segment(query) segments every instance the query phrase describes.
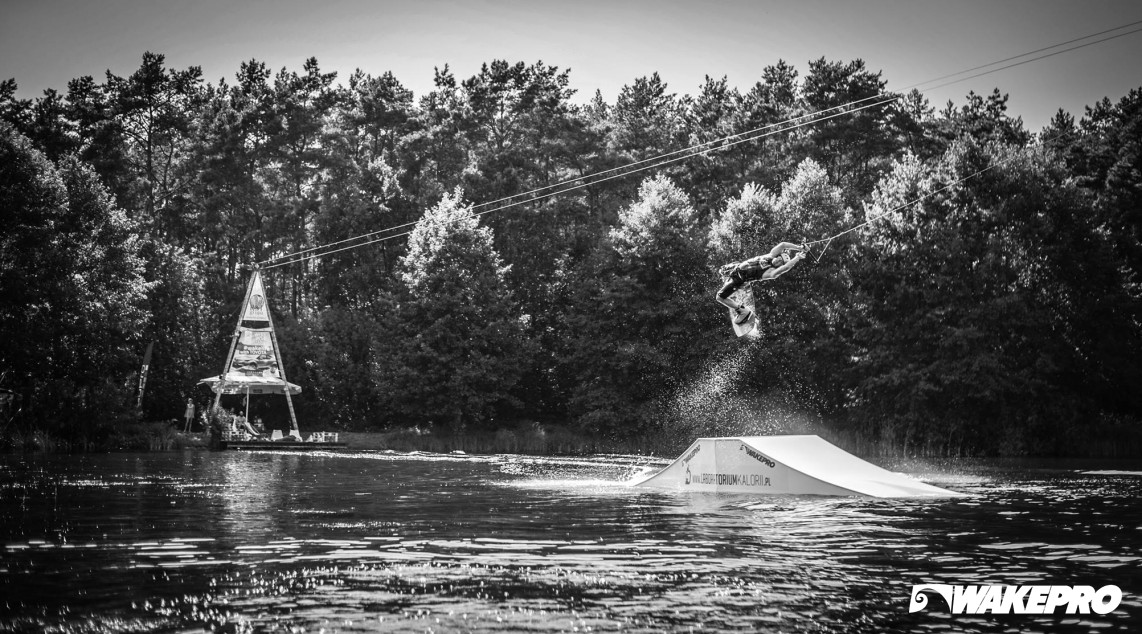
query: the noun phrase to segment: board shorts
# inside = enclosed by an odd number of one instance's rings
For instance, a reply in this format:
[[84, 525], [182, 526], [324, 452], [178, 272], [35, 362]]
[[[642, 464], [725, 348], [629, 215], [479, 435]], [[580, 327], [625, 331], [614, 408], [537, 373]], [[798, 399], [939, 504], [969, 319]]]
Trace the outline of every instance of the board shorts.
[[725, 283], [718, 292], [716, 296], [719, 299], [727, 299], [744, 285], [751, 282], [761, 280], [764, 273], [769, 268], [760, 268], [749, 270], [735, 270], [727, 277]]

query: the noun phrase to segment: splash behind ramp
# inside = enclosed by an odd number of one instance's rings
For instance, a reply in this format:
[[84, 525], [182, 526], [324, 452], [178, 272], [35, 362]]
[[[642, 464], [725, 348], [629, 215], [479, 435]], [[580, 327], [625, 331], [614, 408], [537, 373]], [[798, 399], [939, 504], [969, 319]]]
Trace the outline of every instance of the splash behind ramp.
[[676, 460], [661, 471], [633, 484], [637, 486], [667, 488], [690, 491], [761, 494], [810, 494], [843, 496], [860, 495], [876, 497], [949, 497], [963, 494], [929, 485], [902, 474], [889, 471], [859, 458], [814, 435], [699, 438]]

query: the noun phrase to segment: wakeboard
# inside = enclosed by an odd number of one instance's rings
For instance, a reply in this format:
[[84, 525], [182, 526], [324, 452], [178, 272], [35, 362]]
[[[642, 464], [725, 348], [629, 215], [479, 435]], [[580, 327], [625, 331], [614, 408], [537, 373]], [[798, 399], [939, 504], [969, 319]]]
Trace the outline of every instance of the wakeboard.
[[757, 327], [757, 316], [755, 312], [749, 309], [749, 314], [748, 318], [739, 322], [738, 317], [740, 316], [731, 309], [729, 312], [731, 323], [736, 335], [740, 337], [747, 335]]

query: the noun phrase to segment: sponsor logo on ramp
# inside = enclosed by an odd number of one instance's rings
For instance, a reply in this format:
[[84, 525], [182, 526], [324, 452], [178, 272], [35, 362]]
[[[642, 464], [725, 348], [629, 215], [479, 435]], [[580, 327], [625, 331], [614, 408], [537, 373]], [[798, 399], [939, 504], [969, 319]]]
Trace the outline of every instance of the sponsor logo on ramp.
[[744, 443], [740, 443], [740, 451], [745, 451], [747, 455], [764, 464], [770, 468], [775, 468], [776, 464], [774, 461]]

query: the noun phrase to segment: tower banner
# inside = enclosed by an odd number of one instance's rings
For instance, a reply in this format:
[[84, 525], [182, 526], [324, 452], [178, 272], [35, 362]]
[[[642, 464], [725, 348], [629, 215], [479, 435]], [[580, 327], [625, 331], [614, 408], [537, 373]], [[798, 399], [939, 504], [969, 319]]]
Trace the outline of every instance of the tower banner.
[[250, 327], [259, 328], [265, 328], [269, 326], [270, 319], [266, 297], [261, 278], [261, 271], [256, 271], [251, 282], [251, 287], [247, 301], [241, 312], [241, 322], [245, 324], [249, 321]]

